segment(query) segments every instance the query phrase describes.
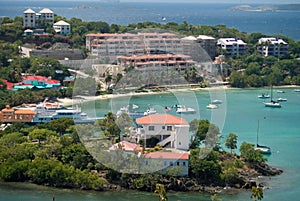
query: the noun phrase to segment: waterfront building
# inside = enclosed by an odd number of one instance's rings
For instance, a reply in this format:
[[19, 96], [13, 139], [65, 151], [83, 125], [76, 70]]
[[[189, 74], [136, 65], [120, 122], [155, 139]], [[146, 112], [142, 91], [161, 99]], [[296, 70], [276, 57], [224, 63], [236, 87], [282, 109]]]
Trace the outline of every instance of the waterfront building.
[[247, 49], [248, 49], [247, 43], [246, 43], [242, 40], [238, 38], [221, 38], [217, 40], [217, 45], [219, 49], [224, 51], [225, 55], [228, 56], [233, 57], [239, 55], [243, 55], [247, 53]]
[[162, 174], [166, 174], [169, 172], [167, 171], [172, 171], [173, 175], [176, 172], [178, 176], [188, 176], [189, 156], [188, 152], [174, 152], [166, 151], [162, 151], [146, 153], [144, 156], [146, 166], [155, 166], [162, 169]]
[[286, 55], [288, 52], [288, 43], [283, 40], [279, 38], [270, 37], [268, 38], [260, 38], [258, 41], [258, 45], [257, 49], [260, 55], [265, 56], [273, 56], [277, 57], [281, 55]]
[[71, 25], [68, 23], [62, 20], [59, 21], [53, 24], [53, 29], [54, 27], [55, 32], [61, 35], [68, 35], [71, 31]]
[[8, 123], [23, 122], [32, 122], [34, 117], [36, 114], [37, 113], [33, 110], [27, 109], [14, 109], [7, 105], [6, 108], [2, 109], [0, 113], [0, 121], [4, 123]]
[[[146, 142], [146, 139], [155, 138], [159, 141], [157, 144], [163, 147], [167, 147], [182, 150], [189, 150], [189, 123], [185, 119], [175, 116], [168, 114], [154, 114], [135, 119], [138, 126], [137, 133], [138, 140], [143, 140]], [[147, 145], [145, 142], [145, 146], [147, 147]]]

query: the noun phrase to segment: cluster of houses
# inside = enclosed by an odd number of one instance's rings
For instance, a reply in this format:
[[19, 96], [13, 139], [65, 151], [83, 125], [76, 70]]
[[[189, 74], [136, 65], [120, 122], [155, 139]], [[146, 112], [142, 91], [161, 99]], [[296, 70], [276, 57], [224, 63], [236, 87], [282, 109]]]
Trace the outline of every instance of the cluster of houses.
[[[62, 88], [63, 87], [61, 82], [58, 80], [53, 79], [50, 77], [41, 76], [25, 75], [26, 76], [22, 76], [22, 81], [18, 83], [13, 83], [6, 81], [8, 80], [1, 79], [2, 82], [6, 85], [6, 89], [9, 90], [14, 90], [29, 89], [38, 90], [47, 89], [58, 90]], [[65, 82], [73, 82], [74, 80], [75, 79], [71, 77], [67, 77], [62, 81]]]
[[[161, 170], [164, 175], [171, 169], [177, 169], [177, 174], [183, 176], [188, 175], [189, 157], [189, 145], [190, 141], [189, 132], [189, 123], [183, 118], [167, 114], [152, 114], [147, 116], [141, 117], [136, 119], [137, 128], [135, 132], [134, 131], [130, 132], [129, 137], [118, 143], [112, 145], [109, 149], [109, 151], [114, 151], [121, 150], [124, 158], [131, 154], [139, 156], [144, 158], [143, 165], [148, 167], [154, 165], [147, 171]], [[163, 149], [159, 151], [151, 152], [147, 152], [148, 145], [147, 144], [147, 140], [154, 137]], [[141, 141], [143, 141], [144, 147], [141, 146], [136, 143]]]
[[[162, 68], [173, 68], [184, 71], [195, 65], [200, 63], [202, 64], [209, 61], [214, 60], [213, 67], [206, 67], [205, 70], [212, 72], [214, 67], [219, 68], [221, 64], [225, 64], [224, 58], [216, 57], [218, 52], [227, 57], [234, 57], [240, 55], [245, 55], [248, 51], [248, 45], [242, 39], [236, 38], [222, 38], [216, 39], [210, 36], [200, 35], [197, 37], [192, 36], [184, 37], [183, 38], [173, 33], [159, 33], [154, 32], [150, 33], [121, 33], [123, 34], [112, 33], [86, 34], [86, 47], [90, 52], [93, 55], [99, 58], [109, 58], [112, 62], [117, 64], [124, 68], [132, 66], [139, 70], [151, 69], [152, 70], [159, 70]], [[270, 37], [268, 38], [260, 38], [258, 41], [258, 52], [263, 56], [273, 56], [277, 57], [288, 53], [288, 43], [279, 38]]]
[[42, 25], [44, 25], [48, 23], [53, 24], [53, 27], [56, 33], [62, 35], [68, 35], [71, 31], [71, 25], [68, 23], [62, 20], [59, 21], [54, 23], [54, 13], [51, 9], [45, 8], [37, 12], [29, 8], [30, 9], [25, 10], [23, 14], [23, 26], [29, 28], [24, 31], [24, 35], [44, 35], [46, 34], [43, 29], [35, 29], [38, 27]]

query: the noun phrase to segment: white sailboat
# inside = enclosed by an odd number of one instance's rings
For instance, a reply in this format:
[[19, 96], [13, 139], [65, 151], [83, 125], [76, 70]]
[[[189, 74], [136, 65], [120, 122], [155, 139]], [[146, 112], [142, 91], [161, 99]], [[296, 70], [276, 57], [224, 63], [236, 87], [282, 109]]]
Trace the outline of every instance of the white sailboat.
[[271, 98], [270, 102], [263, 102], [267, 108], [268, 107], [279, 108], [281, 107], [281, 105], [278, 101], [274, 101], [273, 98], [273, 88], [271, 85]]
[[267, 146], [263, 145], [259, 145], [258, 142], [259, 128], [259, 121], [258, 119], [257, 134], [257, 139], [256, 146], [255, 150], [259, 150], [263, 153], [261, 154], [271, 154], [271, 148]]

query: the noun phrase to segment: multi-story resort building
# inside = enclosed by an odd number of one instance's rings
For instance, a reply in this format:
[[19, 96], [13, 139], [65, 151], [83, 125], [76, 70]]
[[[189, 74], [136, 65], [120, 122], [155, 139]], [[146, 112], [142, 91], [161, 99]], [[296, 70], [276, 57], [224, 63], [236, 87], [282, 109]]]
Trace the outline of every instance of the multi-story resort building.
[[258, 46], [257, 49], [261, 56], [273, 56], [277, 57], [280, 55], [284, 55], [288, 53], [288, 43], [283, 40], [279, 38], [269, 37], [271, 38], [260, 38], [258, 42]]
[[86, 34], [86, 48], [90, 51], [92, 55], [97, 56], [101, 59], [107, 58], [110, 62], [119, 64], [123, 69], [132, 66], [139, 70], [146, 70], [144, 69], [152, 70], [173, 69], [181, 71], [184, 71], [196, 65], [195, 59], [199, 59], [202, 55], [195, 55], [200, 53], [194, 51], [188, 51], [187, 47], [189, 42], [179, 38], [176, 34], [170, 33], [139, 33], [135, 34], [131, 33], [118, 34], [106, 33], [101, 34]]
[[195, 63], [191, 58], [190, 56], [181, 54], [154, 54], [152, 55], [140, 55], [124, 56], [120, 56], [118, 57], [118, 61], [117, 63], [124, 68], [129, 68], [127, 67], [133, 66], [138, 70], [144, 71], [147, 70], [158, 70], [156, 71], [162, 70], [166, 70], [170, 69], [171, 70], [184, 71], [190, 68], [191, 68], [191, 66], [195, 65]]
[[218, 46], [220, 50], [224, 50], [226, 56], [230, 56], [233, 57], [239, 55], [243, 55], [247, 53], [247, 49], [248, 49], [247, 43], [246, 43], [242, 40], [238, 38], [219, 38], [217, 42], [217, 46]]
[[159, 50], [163, 52], [170, 52], [176, 54], [182, 54], [183, 50], [180, 38], [176, 37], [176, 35], [171, 33], [139, 33], [135, 34], [131, 33], [118, 34], [108, 33], [101, 34], [86, 34], [86, 48], [90, 51], [92, 55], [102, 57], [114, 57], [126, 55], [143, 54], [149, 54], [151, 50]]
[[204, 59], [198, 56], [200, 55], [203, 57], [207, 56], [203, 54], [207, 54], [212, 60], [216, 55], [216, 39], [210, 36], [202, 35], [197, 36], [199, 37], [190, 36], [182, 38], [183, 46], [185, 54], [191, 55], [193, 58], [193, 60], [198, 61], [199, 58], [201, 62]]
[[59, 21], [53, 24], [53, 29], [54, 27], [55, 32], [61, 35], [68, 35], [71, 31], [71, 25], [68, 23], [62, 20]]
[[53, 23], [54, 21], [54, 12], [51, 10], [47, 8], [42, 9], [42, 10], [37, 13], [31, 9], [30, 8], [26, 10], [25, 10], [23, 14], [23, 26], [26, 27], [36, 27], [43, 24], [48, 23], [46, 22]]

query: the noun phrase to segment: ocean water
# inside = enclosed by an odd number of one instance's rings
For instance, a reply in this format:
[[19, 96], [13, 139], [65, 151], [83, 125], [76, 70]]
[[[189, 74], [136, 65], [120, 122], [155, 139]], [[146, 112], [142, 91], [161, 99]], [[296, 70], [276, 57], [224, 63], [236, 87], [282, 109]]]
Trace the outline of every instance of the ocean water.
[[[219, 24], [223, 24], [229, 27], [236, 28], [241, 31], [250, 33], [255, 32], [260, 32], [267, 35], [282, 34], [292, 38], [296, 40], [300, 40], [300, 25], [299, 27], [300, 16], [299, 11], [245, 11], [231, 10], [231, 8], [240, 4], [226, 4], [182, 3], [141, 3], [137, 2], [105, 3], [97, 1], [35, 1], [29, 0], [23, 1], [15, 0], [17, 1], [0, 0], [0, 16], [7, 16], [12, 18], [16, 16], [22, 16], [25, 9], [31, 8], [37, 12], [46, 7], [51, 9], [55, 13], [68, 19], [74, 17], [82, 19], [86, 21], [102, 21], [113, 24], [127, 25], [131, 23], [143, 22], [147, 21], [160, 23], [175, 22], [180, 24], [184, 21], [196, 25], [209, 25], [214, 26]], [[164, 16], [167, 21], [161, 21]]]
[[[276, 88], [274, 91], [274, 98], [283, 97], [287, 98], [287, 102], [282, 102], [282, 108], [267, 108], [257, 96], [263, 92], [267, 92], [269, 89], [251, 89], [247, 90], [235, 89], [223, 91], [216, 90], [206, 91], [174, 92], [167, 94], [162, 94], [139, 96], [131, 96], [113, 99], [101, 100], [87, 104], [84, 110], [89, 113], [94, 112], [92, 107], [95, 107], [97, 115], [101, 116], [121, 106], [131, 103], [138, 105], [142, 110], [148, 106], [153, 107], [162, 112], [165, 106], [170, 106], [177, 103], [184, 104], [197, 109], [196, 115], [178, 115], [174, 110], [169, 113], [185, 118], [189, 121], [195, 118], [212, 120], [222, 127], [221, 134], [226, 137], [231, 132], [238, 134], [238, 142], [239, 146], [243, 141], [256, 144], [256, 133], [258, 120], [260, 121], [259, 138], [259, 143], [265, 145], [272, 147], [272, 154], [267, 156], [269, 165], [283, 169], [284, 173], [278, 176], [264, 178], [270, 188], [264, 190], [264, 200], [269, 201], [298, 200], [300, 193], [299, 189], [300, 181], [300, 157], [299, 153], [300, 135], [300, 127], [299, 123], [300, 111], [300, 93], [291, 88], [285, 89], [283, 94], [276, 93]], [[75, 201], [99, 201], [128, 200], [137, 201], [142, 199], [147, 200], [156, 200], [151, 193], [133, 191], [115, 192], [96, 192], [92, 191], [88, 192], [84, 191], [48, 188], [27, 184], [0, 184], [0, 201], [5, 200], [10, 201], [17, 200], [28, 201], [45, 199], [47, 196], [49, 201], [54, 193], [56, 200]], [[202, 200], [210, 200], [209, 195], [197, 193], [168, 193], [169, 200], [187, 200], [191, 201]], [[242, 191], [220, 196], [223, 201], [250, 200], [250, 196], [251, 192], [243, 190]], [[223, 102], [218, 109], [214, 110], [205, 109], [207, 104], [216, 97], [221, 98]], [[213, 116], [220, 117], [221, 114], [223, 117], [219, 119]]]

